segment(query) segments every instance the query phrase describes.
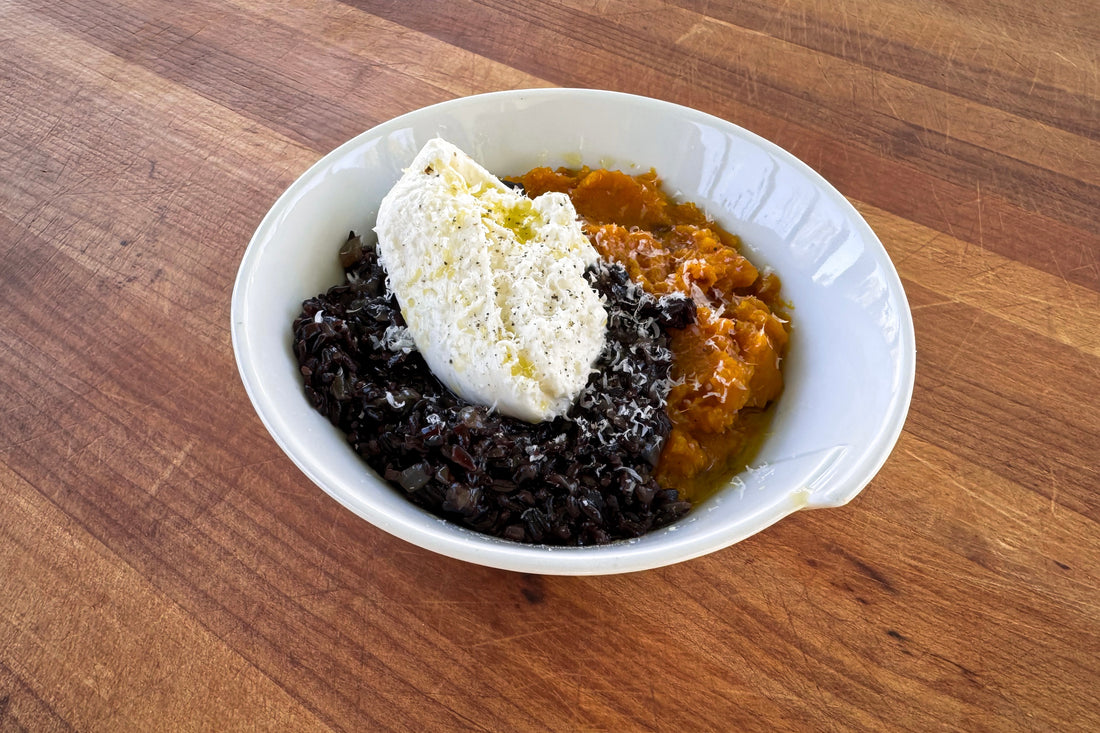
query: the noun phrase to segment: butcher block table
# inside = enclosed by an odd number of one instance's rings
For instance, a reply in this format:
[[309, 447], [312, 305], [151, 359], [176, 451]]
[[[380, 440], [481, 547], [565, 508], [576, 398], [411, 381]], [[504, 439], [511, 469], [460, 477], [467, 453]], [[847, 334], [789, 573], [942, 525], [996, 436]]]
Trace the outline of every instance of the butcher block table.
[[[1094, 0], [810, 0], [723, 2], [680, 0], [373, 2], [242, 0], [0, 0], [0, 731], [330, 730], [627, 731], [853, 730], [1100, 731], [1100, 10]], [[604, 88], [674, 101], [732, 121], [790, 150], [836, 186], [872, 225], [897, 267], [913, 311], [918, 355], [915, 390], [905, 429], [880, 474], [845, 508], [800, 512], [735, 546], [683, 564], [616, 577], [542, 577], [490, 569], [431, 554], [378, 530], [339, 505], [297, 470], [264, 430], [238, 378], [230, 337], [230, 298], [236, 270], [253, 231], [280, 193], [323, 154], [369, 127], [425, 105], [486, 91], [549, 86]]]

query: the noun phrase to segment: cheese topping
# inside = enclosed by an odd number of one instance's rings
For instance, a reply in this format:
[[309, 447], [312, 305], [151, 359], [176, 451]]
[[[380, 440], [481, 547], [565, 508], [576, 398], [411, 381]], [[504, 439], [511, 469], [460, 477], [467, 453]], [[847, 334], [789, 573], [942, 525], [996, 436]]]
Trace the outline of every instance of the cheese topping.
[[427, 143], [380, 205], [376, 226], [379, 254], [413, 341], [435, 376], [466, 401], [494, 407], [502, 413], [535, 423], [564, 414], [584, 387], [605, 343], [607, 315], [599, 296], [584, 278], [584, 269], [599, 258], [583, 231], [568, 195], [548, 192], [532, 200], [510, 189], [455, 146], [437, 137]]

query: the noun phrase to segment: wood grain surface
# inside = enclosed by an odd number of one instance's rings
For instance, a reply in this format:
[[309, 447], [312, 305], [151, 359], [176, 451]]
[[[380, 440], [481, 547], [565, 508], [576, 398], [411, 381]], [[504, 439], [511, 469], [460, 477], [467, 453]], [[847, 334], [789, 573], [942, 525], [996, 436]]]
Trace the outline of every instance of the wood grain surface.
[[[855, 730], [1100, 731], [1100, 12], [1094, 0], [751, 0], [367, 1], [293, 0], [0, 0], [0, 730], [465, 730], [510, 731]], [[689, 104], [753, 130], [803, 158], [848, 196], [875, 229], [897, 265], [913, 309], [918, 343], [917, 385], [905, 431], [880, 475], [846, 508], [800, 513], [725, 551], [658, 571], [599, 578], [531, 577], [451, 561], [396, 540], [345, 511], [295, 469], [263, 429], [238, 380], [229, 335], [229, 299], [236, 268], [251, 234], [276, 197], [323, 153], [371, 126], [417, 107], [482, 91], [539, 86], [597, 86]]]

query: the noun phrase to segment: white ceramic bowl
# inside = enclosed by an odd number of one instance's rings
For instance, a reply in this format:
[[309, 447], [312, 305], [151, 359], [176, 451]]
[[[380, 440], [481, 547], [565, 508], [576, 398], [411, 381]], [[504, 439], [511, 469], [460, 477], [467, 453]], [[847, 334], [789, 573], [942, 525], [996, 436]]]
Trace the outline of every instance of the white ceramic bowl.
[[[805, 164], [773, 144], [733, 124], [695, 110], [642, 97], [594, 90], [541, 89], [493, 93], [454, 100], [412, 112], [368, 130], [322, 158], [283, 194], [262, 221], [243, 257], [232, 299], [232, 337], [241, 377], [257, 412], [277, 443], [308, 477], [340, 503], [377, 527], [423, 548], [466, 561], [523, 572], [579, 575], [636, 571], [686, 560], [734, 544], [799, 509], [839, 506], [851, 500], [879, 470], [897, 440], [907, 412], [914, 380], [915, 348], [911, 314], [897, 273], [875, 234], [844, 197]], [[343, 435], [307, 403], [291, 346], [291, 323], [304, 301], [341, 280], [336, 253], [349, 230], [371, 231], [379, 202], [422, 145], [437, 134], [453, 142], [498, 175], [517, 174], [541, 164], [657, 170], [669, 191], [702, 206], [721, 224], [742, 237], [748, 257], [759, 266], [772, 266], [781, 277], [784, 296], [793, 306], [785, 391], [753, 468], [676, 523], [638, 539], [589, 548], [531, 546], [487, 537], [437, 518], [416, 507], [372, 472], [347, 444]]]

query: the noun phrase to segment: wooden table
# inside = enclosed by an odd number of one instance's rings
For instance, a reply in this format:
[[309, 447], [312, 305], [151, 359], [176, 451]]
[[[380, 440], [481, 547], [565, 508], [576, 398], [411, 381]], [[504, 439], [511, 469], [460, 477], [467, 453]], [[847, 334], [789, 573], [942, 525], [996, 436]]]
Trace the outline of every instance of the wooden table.
[[[698, 0], [367, 2], [0, 0], [0, 730], [166, 730], [916, 730], [1100, 730], [1100, 18], [1095, 0], [863, 0], [711, 3]], [[322, 154], [364, 129], [417, 107], [486, 90], [556, 85], [610, 88], [684, 103], [747, 127], [802, 157], [848, 196], [876, 230], [898, 267], [914, 312], [919, 356], [916, 389], [905, 432], [879, 476], [845, 509], [800, 513], [737, 546], [676, 567], [624, 576], [585, 578], [523, 576], [452, 561], [409, 546], [354, 517], [301, 475], [265, 432], [240, 385], [229, 338], [229, 299], [236, 269], [253, 229], [278, 195]]]

